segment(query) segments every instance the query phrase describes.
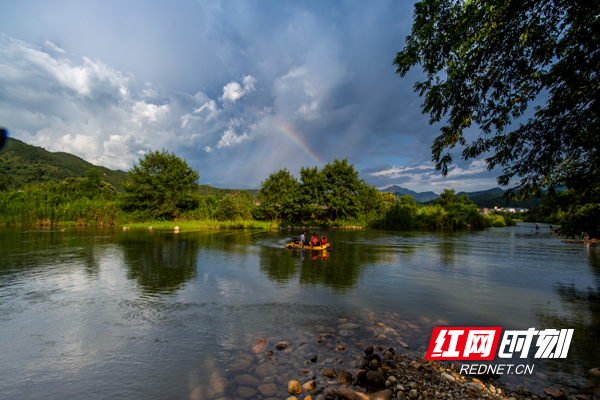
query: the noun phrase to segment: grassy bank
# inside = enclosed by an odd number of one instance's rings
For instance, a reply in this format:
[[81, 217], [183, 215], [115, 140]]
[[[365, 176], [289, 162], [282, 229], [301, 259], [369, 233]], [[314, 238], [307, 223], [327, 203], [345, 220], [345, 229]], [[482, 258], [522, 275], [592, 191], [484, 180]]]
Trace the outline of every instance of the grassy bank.
[[[91, 174], [88, 178], [70, 178], [59, 184], [43, 184], [26, 187], [20, 191], [0, 191], [0, 225], [110, 226], [118, 226], [163, 229], [173, 229], [176, 225], [183, 229], [260, 229], [267, 230], [294, 227], [345, 228], [349, 229], [364, 228], [398, 229], [407, 228], [468, 228], [501, 227], [516, 224], [508, 215], [481, 215], [472, 201], [449, 193], [448, 201], [432, 205], [420, 205], [411, 196], [399, 197], [386, 195], [378, 207], [364, 208], [352, 218], [341, 218], [329, 219], [326, 207], [313, 207], [305, 214], [290, 213], [292, 220], [267, 220], [268, 213], [261, 209], [247, 193], [238, 192], [223, 196], [217, 195], [190, 195], [186, 200], [184, 207], [158, 212], [151, 208], [143, 209], [131, 207], [131, 200], [95, 175]], [[168, 218], [158, 217], [165, 214]]]

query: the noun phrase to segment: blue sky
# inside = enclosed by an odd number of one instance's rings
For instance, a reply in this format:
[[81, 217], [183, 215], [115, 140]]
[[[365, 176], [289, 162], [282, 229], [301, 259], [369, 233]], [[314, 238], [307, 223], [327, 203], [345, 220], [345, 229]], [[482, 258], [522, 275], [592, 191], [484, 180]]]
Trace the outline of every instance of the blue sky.
[[0, 123], [14, 137], [53, 151], [68, 151], [98, 165], [128, 170], [146, 151], [165, 148], [186, 159], [201, 175], [200, 183], [231, 187], [257, 187], [271, 173], [285, 167], [296, 176], [302, 166], [320, 166], [337, 158], [348, 158], [365, 180], [381, 188], [394, 184], [420, 191], [441, 192], [443, 188], [471, 191], [494, 188], [496, 171], [488, 172], [483, 160], [458, 161], [444, 179], [431, 163], [431, 145], [441, 126], [429, 126], [428, 116], [421, 113], [422, 100], [412, 90], [414, 83], [422, 76], [416, 68], [401, 80], [392, 64], [412, 26], [413, 3], [396, 1], [352, 2], [301, 1], [244, 1], [200, 1], [157, 2], [147, 1], [33, 1], [3, 2], [0, 6]]

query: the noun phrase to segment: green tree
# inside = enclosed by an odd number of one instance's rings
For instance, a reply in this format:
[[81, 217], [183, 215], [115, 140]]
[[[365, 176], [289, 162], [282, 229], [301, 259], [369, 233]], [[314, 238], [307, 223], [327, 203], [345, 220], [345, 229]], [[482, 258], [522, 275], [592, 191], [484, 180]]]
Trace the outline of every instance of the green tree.
[[325, 165], [322, 171], [325, 181], [325, 188], [324, 199], [326, 203], [329, 217], [332, 219], [345, 218], [352, 218], [357, 216], [360, 210], [360, 205], [358, 199], [358, 194], [361, 186], [361, 182], [358, 177], [358, 172], [354, 170], [353, 164], [349, 164], [347, 159], [341, 160], [335, 159], [333, 163], [329, 163]]
[[170, 219], [177, 216], [178, 212], [194, 208], [197, 199], [194, 194], [198, 187], [199, 174], [183, 160], [174, 154], [163, 149], [162, 151], [151, 151], [139, 159], [139, 165], [135, 165], [128, 172], [129, 182], [121, 184], [127, 193], [124, 197], [124, 208], [130, 210], [138, 210], [148, 212], [152, 217]]
[[248, 220], [252, 220], [253, 216], [252, 212], [255, 207], [247, 191], [243, 190], [241, 191], [233, 192], [222, 197], [214, 213], [215, 218], [220, 221], [224, 221], [228, 220], [233, 221], [241, 219]]
[[317, 169], [319, 167], [307, 168], [302, 167], [300, 171], [301, 184], [300, 182], [298, 200], [299, 204], [298, 209], [299, 219], [304, 220], [321, 217], [324, 211], [323, 207], [324, 201], [324, 194], [326, 189], [325, 184], [325, 178], [323, 173]]
[[285, 168], [269, 175], [268, 179], [261, 183], [261, 188], [259, 192], [260, 202], [260, 213], [262, 217], [267, 220], [293, 220], [297, 218], [297, 213], [299, 205], [298, 197], [299, 193], [299, 183], [288, 170]]
[[469, 200], [469, 196], [465, 194], [457, 196], [454, 189], [444, 189], [439, 198], [434, 201], [445, 210], [444, 226], [454, 228], [465, 226], [468, 224], [472, 226], [483, 226], [483, 218], [480, 214], [475, 203]]
[[363, 215], [366, 220], [370, 214], [378, 212], [382, 210], [384, 206], [383, 197], [379, 193], [377, 189], [374, 185], [367, 184], [366, 182], [362, 181], [360, 185], [359, 192], [359, 202], [361, 209]]
[[[480, 156], [487, 156], [488, 168], [502, 167], [502, 174], [498, 179], [499, 184], [506, 185], [518, 176], [519, 194], [540, 194], [545, 187], [551, 192], [562, 185], [583, 192], [599, 185], [600, 106], [598, 102], [600, 83], [600, 1], [583, 2], [568, 0], [506, 0], [496, 1], [424, 0], [415, 4], [414, 23], [403, 50], [398, 53], [394, 61], [398, 72], [403, 78], [413, 66], [420, 64], [427, 79], [415, 84], [415, 92], [424, 97], [423, 112], [430, 114], [430, 123], [445, 122], [432, 147], [433, 160], [445, 176], [452, 161], [452, 150], [457, 146], [463, 147], [462, 158], [466, 160]], [[511, 123], [523, 116], [533, 104], [538, 104], [532, 117], [515, 129], [510, 129]], [[469, 144], [464, 134], [469, 128], [477, 128], [480, 134]]]

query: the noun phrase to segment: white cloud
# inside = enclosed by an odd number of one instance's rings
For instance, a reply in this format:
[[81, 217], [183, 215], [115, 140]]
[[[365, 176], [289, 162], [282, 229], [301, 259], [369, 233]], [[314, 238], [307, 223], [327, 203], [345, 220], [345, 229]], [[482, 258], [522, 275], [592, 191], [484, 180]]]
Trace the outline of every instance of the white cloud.
[[207, 153], [212, 153], [213, 151], [213, 150], [210, 146], [206, 146], [202, 149]]
[[66, 51], [65, 50], [60, 48], [49, 40], [46, 40], [44, 43], [46, 47], [52, 51], [59, 53], [66, 53]]
[[249, 139], [248, 133], [244, 133], [241, 135], [236, 135], [234, 130], [235, 122], [232, 122], [229, 127], [224, 133], [220, 140], [216, 146], [219, 149], [242, 143], [245, 140]]
[[467, 169], [463, 169], [457, 166], [455, 166], [448, 171], [447, 177], [455, 177], [459, 176], [476, 174], [487, 170], [488, 165], [485, 160], [473, 160]]
[[234, 81], [227, 84], [223, 89], [223, 94], [221, 98], [222, 100], [227, 101], [235, 102], [249, 92], [255, 90], [254, 85], [257, 81], [254, 77], [249, 75], [243, 77], [243, 82], [244, 86], [243, 90], [240, 84]]

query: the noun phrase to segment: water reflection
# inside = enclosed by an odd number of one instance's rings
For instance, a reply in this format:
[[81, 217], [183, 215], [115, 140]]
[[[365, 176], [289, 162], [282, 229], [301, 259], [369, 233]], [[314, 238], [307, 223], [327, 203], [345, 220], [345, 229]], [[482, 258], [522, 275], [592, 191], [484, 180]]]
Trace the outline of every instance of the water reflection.
[[211, 237], [205, 235], [192, 237], [188, 235], [160, 232], [153, 233], [134, 231], [119, 235], [117, 242], [123, 253], [123, 260], [127, 270], [127, 278], [136, 281], [140, 288], [145, 292], [153, 294], [168, 294], [180, 289], [184, 284], [197, 276], [198, 255], [200, 247], [199, 238], [203, 238], [205, 243], [211, 243]]
[[554, 289], [558, 294], [561, 300], [561, 306], [565, 308], [567, 312], [559, 312], [553, 307], [538, 307], [535, 312], [541, 326], [558, 329], [575, 329], [567, 359], [548, 359], [545, 364], [550, 376], [560, 380], [565, 379], [566, 375], [581, 377], [577, 382], [581, 386], [586, 386], [585, 378], [588, 377], [587, 371], [600, 365], [600, 257], [597, 247], [587, 246], [589, 263], [593, 280], [587, 282], [586, 286], [574, 283], [559, 282], [554, 285]]

